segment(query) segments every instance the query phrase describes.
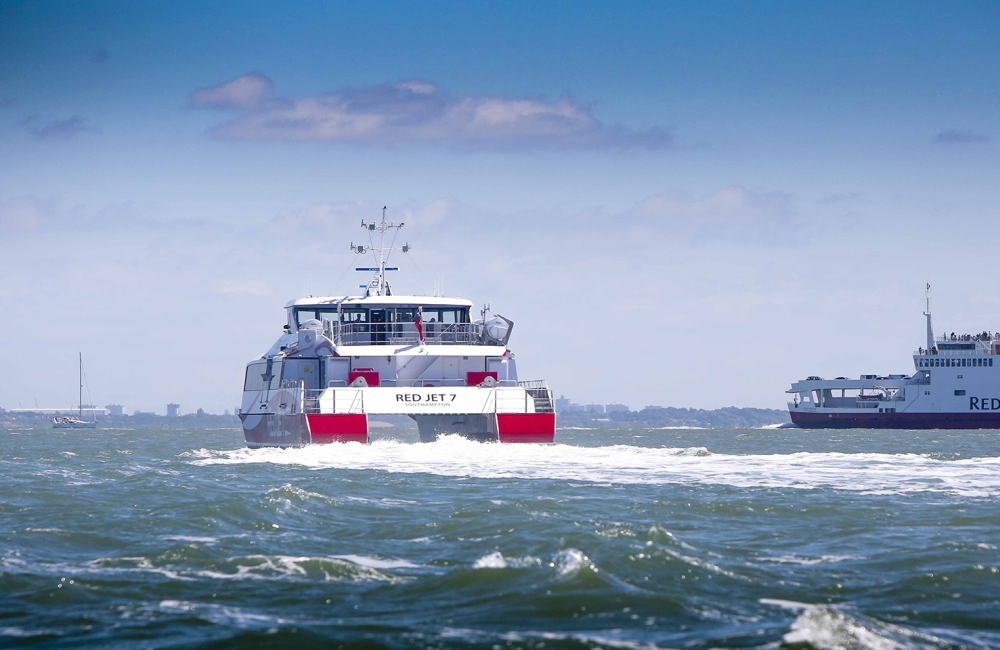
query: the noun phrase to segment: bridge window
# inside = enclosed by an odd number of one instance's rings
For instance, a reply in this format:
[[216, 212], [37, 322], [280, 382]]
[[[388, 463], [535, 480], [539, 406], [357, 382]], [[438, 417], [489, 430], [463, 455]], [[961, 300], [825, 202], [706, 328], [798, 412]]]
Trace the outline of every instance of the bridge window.
[[954, 395], [957, 396], [962, 396], [966, 395], [966, 391], [963, 389], [958, 389], [954, 391]]
[[254, 391], [264, 389], [265, 385], [263, 378], [266, 368], [266, 361], [262, 361], [247, 365], [244, 391]]
[[278, 388], [280, 384], [281, 366], [281, 361], [272, 362], [270, 382], [264, 381], [268, 371], [268, 363], [265, 359], [248, 365], [246, 370], [244, 391], [255, 391], [269, 389], [273, 390]]

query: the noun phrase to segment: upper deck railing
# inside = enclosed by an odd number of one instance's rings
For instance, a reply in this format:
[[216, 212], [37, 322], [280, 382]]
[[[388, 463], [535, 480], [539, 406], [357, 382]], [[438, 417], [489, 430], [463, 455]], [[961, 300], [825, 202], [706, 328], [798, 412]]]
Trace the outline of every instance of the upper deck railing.
[[921, 347], [914, 351], [915, 356], [969, 356], [992, 355], [1000, 354], [1000, 333], [984, 332], [979, 334], [943, 335], [935, 340], [932, 348], [928, 349]]
[[[415, 323], [410, 322], [398, 323], [367, 323], [344, 323], [333, 327], [333, 335], [334, 343], [339, 346], [374, 345], [415, 345], [421, 343]], [[480, 323], [441, 323], [432, 322], [423, 324], [424, 343], [438, 345], [501, 345], [501, 343], [490, 340], [484, 335], [484, 326]]]

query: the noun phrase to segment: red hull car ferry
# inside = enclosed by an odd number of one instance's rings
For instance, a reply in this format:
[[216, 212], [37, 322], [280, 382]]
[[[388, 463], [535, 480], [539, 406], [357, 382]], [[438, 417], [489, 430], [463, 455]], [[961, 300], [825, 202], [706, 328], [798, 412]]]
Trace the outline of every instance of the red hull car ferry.
[[830, 380], [815, 376], [793, 383], [789, 391], [796, 396], [788, 405], [792, 423], [805, 428], [970, 429], [1000, 429], [1000, 333], [947, 334], [935, 339], [928, 299], [926, 312], [926, 347], [919, 348], [913, 355], [914, 374], [863, 375], [857, 380], [840, 377]]
[[545, 381], [518, 381], [514, 355], [507, 347], [514, 322], [483, 308], [480, 319], [471, 321], [472, 302], [458, 298], [394, 295], [387, 279], [389, 255], [394, 251], [408, 252], [408, 244], [399, 248], [385, 245], [387, 234], [397, 235], [403, 225], [386, 221], [384, 208], [381, 223], [361, 223], [369, 238], [369, 245], [351, 245], [355, 253], [374, 256], [376, 266], [356, 269], [375, 273], [361, 296], [308, 297], [288, 302], [285, 331], [264, 356], [247, 364], [240, 416], [248, 447], [297, 446], [309, 443], [368, 442], [370, 415], [403, 414], [416, 421], [421, 441], [432, 441], [440, 434], [455, 433], [475, 439], [505, 442], [553, 442], [556, 424], [552, 394]]

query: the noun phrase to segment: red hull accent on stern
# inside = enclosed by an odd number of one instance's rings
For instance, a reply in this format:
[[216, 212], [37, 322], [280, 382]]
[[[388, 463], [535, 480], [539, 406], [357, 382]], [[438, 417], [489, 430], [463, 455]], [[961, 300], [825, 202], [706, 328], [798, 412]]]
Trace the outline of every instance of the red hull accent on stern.
[[355, 442], [368, 443], [368, 425], [367, 414], [360, 414], [308, 414], [307, 416], [312, 442], [322, 444], [337, 442]]
[[538, 442], [544, 442], [549, 443], [553, 442], [556, 426], [556, 418], [555, 413], [528, 413], [524, 414], [497, 414], [498, 440], [503, 443]]

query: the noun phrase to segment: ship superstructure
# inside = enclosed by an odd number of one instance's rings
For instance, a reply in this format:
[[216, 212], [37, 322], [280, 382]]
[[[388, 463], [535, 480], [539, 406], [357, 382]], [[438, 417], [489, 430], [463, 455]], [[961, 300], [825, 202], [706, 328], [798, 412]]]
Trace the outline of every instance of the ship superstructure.
[[906, 429], [951, 428], [955, 429], [1000, 428], [1000, 333], [985, 331], [973, 334], [946, 334], [934, 337], [928, 296], [926, 311], [926, 345], [913, 352], [913, 373], [888, 375], [864, 374], [859, 379], [810, 377], [794, 383], [787, 392], [796, 396], [788, 405], [791, 421], [798, 426], [812, 428], [889, 428]]
[[552, 394], [545, 381], [519, 381], [514, 354], [506, 347], [514, 327], [511, 320], [483, 309], [476, 314], [472, 301], [458, 298], [393, 294], [387, 274], [398, 268], [386, 266], [393, 251], [407, 253], [410, 245], [395, 247], [395, 239], [404, 224], [388, 222], [384, 208], [381, 223], [361, 222], [370, 242], [350, 247], [359, 256], [372, 256], [375, 265], [356, 269], [374, 274], [361, 295], [299, 298], [286, 304], [287, 321], [283, 333], [263, 357], [247, 364], [240, 416], [248, 446], [294, 446], [312, 443], [368, 441], [368, 416], [380, 414], [403, 414], [415, 419], [422, 442], [448, 432], [480, 440], [507, 442], [552, 442], [556, 428]]

